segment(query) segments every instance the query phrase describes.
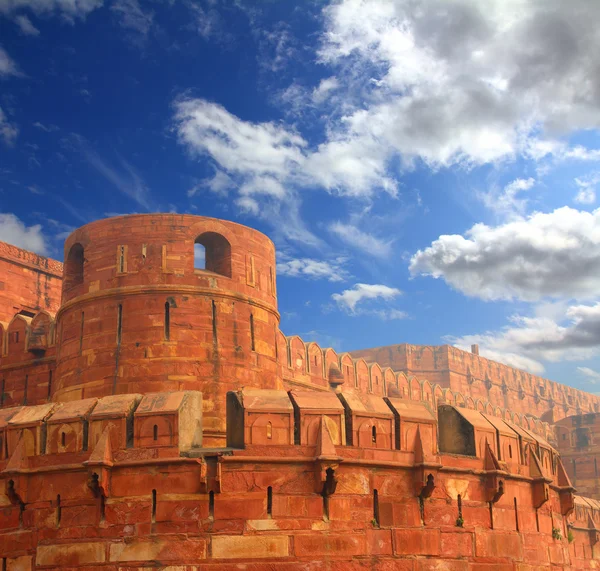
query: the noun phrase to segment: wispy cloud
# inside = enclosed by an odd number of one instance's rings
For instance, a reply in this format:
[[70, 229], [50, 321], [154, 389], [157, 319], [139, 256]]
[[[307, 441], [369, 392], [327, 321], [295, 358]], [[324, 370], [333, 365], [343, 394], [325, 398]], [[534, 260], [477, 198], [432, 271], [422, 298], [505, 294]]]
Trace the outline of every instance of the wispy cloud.
[[144, 43], [153, 25], [154, 13], [151, 11], [143, 9], [138, 0], [115, 0], [111, 6], [111, 10], [115, 15], [119, 25], [134, 34], [131, 39], [135, 43], [139, 45]]
[[324, 279], [331, 282], [337, 282], [346, 280], [349, 276], [348, 272], [343, 267], [343, 263], [347, 260], [344, 258], [338, 258], [332, 261], [320, 260], [309, 258], [293, 258], [284, 255], [280, 255], [277, 264], [277, 272], [279, 276], [296, 277], [300, 277], [310, 279]]
[[17, 65], [2, 46], [0, 44], [0, 78], [4, 77], [13, 76], [18, 76], [22, 75]]
[[76, 148], [81, 152], [88, 163], [120, 192], [134, 201], [141, 207], [146, 210], [153, 210], [150, 201], [150, 192], [149, 188], [142, 177], [132, 165], [123, 158], [118, 157], [119, 166], [117, 167], [109, 163], [96, 152], [82, 136], [78, 135], [74, 135], [70, 138], [75, 144]]
[[599, 372], [587, 367], [577, 367], [577, 369], [581, 374], [585, 376], [590, 383], [595, 384], [600, 382], [600, 372]]
[[22, 34], [29, 36], [39, 36], [40, 32], [33, 24], [29, 18], [29, 17], [23, 14], [21, 14], [15, 17], [15, 21], [19, 27]]
[[329, 230], [337, 236], [344, 242], [352, 247], [363, 251], [377, 257], [384, 258], [388, 257], [391, 253], [393, 240], [385, 240], [372, 235], [363, 231], [353, 224], [345, 224], [339, 221], [333, 223], [329, 226]]
[[9, 122], [1, 107], [0, 108], [0, 137], [6, 145], [11, 146], [13, 145], [19, 131], [17, 127], [14, 123]]

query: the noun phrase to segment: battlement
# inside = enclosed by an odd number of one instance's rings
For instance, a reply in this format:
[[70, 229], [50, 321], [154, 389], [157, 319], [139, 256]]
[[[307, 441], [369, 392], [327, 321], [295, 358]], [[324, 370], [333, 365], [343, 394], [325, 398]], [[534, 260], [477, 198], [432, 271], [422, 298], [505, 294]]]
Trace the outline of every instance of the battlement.
[[200, 439], [202, 422], [201, 395], [193, 392], [119, 395], [80, 401], [3, 409], [0, 413], [1, 450], [0, 475], [4, 493], [0, 498], [0, 545], [5, 559], [42, 569], [76, 565], [138, 564], [153, 558], [167, 564], [222, 565], [230, 561], [298, 562], [298, 567], [329, 556], [346, 565], [363, 555], [391, 562], [439, 560], [488, 561], [545, 565], [558, 560], [578, 565], [594, 554], [599, 503], [575, 495], [556, 450], [541, 437], [502, 419], [473, 410], [442, 404], [437, 416], [426, 403], [373, 395], [246, 389], [228, 394], [227, 416], [229, 447], [218, 450], [204, 448]]
[[[449, 347], [398, 346], [376, 350], [377, 354], [340, 353], [279, 331], [273, 244], [266, 236], [237, 224], [203, 217], [153, 214], [100, 220], [76, 230], [66, 241], [62, 278], [56, 275], [57, 265], [18, 252], [0, 268], [0, 280], [15, 270], [24, 298], [11, 291], [15, 301], [0, 326], [0, 565], [10, 571], [38, 569], [108, 569], [115, 571], [156, 568], [196, 571], [236, 568], [299, 570], [382, 569], [477, 571], [591, 568], [600, 555], [597, 527], [600, 503], [576, 494], [570, 475], [585, 486], [600, 480], [588, 473], [592, 463], [596, 440], [589, 418], [594, 415], [599, 399]], [[195, 262], [194, 247], [204, 247], [204, 263]], [[590, 413], [557, 423], [558, 417], [580, 411]]]

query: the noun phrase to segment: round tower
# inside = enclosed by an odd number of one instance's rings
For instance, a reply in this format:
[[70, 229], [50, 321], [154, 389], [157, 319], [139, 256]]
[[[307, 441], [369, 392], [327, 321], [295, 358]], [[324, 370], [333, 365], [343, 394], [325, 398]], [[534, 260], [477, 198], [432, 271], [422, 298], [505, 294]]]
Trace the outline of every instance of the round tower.
[[[92, 222], [73, 232], [66, 241], [62, 303], [57, 316], [59, 353], [57, 357], [56, 381], [52, 388], [52, 401], [64, 401], [117, 394], [185, 390], [200, 390], [203, 394], [205, 443], [223, 444], [225, 432], [225, 393], [242, 387], [283, 388], [277, 372], [276, 341], [279, 321], [275, 281], [275, 249], [271, 240], [261, 233], [236, 223], [198, 216], [170, 214], [148, 214], [123, 216]], [[195, 258], [195, 244], [204, 248], [204, 263]]]

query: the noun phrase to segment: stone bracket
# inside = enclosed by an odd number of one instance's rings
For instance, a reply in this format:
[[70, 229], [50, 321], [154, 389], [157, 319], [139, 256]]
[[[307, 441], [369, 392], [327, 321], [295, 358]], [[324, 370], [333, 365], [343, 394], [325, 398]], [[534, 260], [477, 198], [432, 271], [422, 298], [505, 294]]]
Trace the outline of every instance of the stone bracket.
[[533, 506], [537, 509], [539, 508], [549, 500], [549, 484], [553, 482], [544, 478], [540, 478], [533, 481], [532, 486], [532, 490]]
[[207, 456], [199, 459], [198, 462], [200, 466], [200, 489], [201, 493], [207, 493], [211, 492], [216, 493], [221, 493], [221, 463], [219, 460], [219, 456]]
[[414, 465], [413, 479], [415, 494], [418, 497], [422, 499], [429, 498], [432, 494], [435, 488], [435, 478], [441, 466], [440, 464], [423, 462]]
[[558, 490], [559, 494], [561, 513], [563, 516], [567, 517], [573, 512], [575, 505], [575, 501], [574, 488], [559, 488]]
[[485, 479], [486, 501], [496, 503], [504, 495], [505, 491], [504, 482], [508, 474], [506, 472], [499, 470], [494, 470], [485, 472]]
[[335, 474], [335, 472], [339, 465], [339, 461], [316, 460], [315, 465], [315, 492], [324, 496], [329, 496], [335, 493], [337, 486], [338, 480]]

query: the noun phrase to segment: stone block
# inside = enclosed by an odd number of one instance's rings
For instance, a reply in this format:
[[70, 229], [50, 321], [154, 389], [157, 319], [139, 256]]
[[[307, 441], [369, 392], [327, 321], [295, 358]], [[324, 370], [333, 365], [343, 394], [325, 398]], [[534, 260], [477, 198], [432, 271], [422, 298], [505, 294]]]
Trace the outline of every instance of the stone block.
[[32, 571], [33, 567], [33, 556], [27, 555], [14, 558], [7, 558], [6, 563], [6, 571]]
[[112, 543], [110, 546], [110, 552], [109, 559], [111, 562], [156, 561], [160, 562], [169, 561], [180, 561], [188, 563], [204, 560], [207, 552], [205, 540], [189, 539], [184, 541], [176, 539], [154, 540], [156, 541], [136, 539], [122, 543]]
[[36, 562], [36, 566], [54, 566], [59, 568], [63, 568], [69, 566], [78, 566], [98, 563], [102, 563], [106, 561], [106, 545], [101, 542], [83, 542], [81, 543], [60, 544], [52, 545], [40, 545], [37, 547]]
[[373, 529], [367, 529], [366, 536], [368, 554], [373, 555], [392, 555], [393, 551], [392, 544], [392, 534], [391, 530]]
[[295, 555], [301, 557], [309, 556], [314, 557], [341, 556], [356, 556], [366, 553], [366, 540], [364, 535], [354, 534], [346, 534], [342, 535], [336, 534], [327, 535], [319, 533], [320, 534], [302, 535], [296, 535], [294, 538], [294, 545]]
[[437, 529], [431, 529], [421, 528], [419, 529], [393, 529], [394, 541], [394, 550], [396, 555], [440, 555], [440, 531]]
[[468, 557], [472, 557], [474, 554], [474, 533], [462, 531], [464, 532], [441, 532], [441, 552], [444, 556], [449, 558]]
[[509, 557], [516, 561], [522, 561], [522, 539], [520, 534], [516, 532], [512, 533], [500, 532], [494, 530], [490, 530], [485, 533], [477, 533], [475, 537], [476, 553], [476, 557]]
[[289, 554], [289, 540], [287, 536], [226, 536], [214, 536], [211, 541], [212, 559], [250, 559], [287, 557]]

